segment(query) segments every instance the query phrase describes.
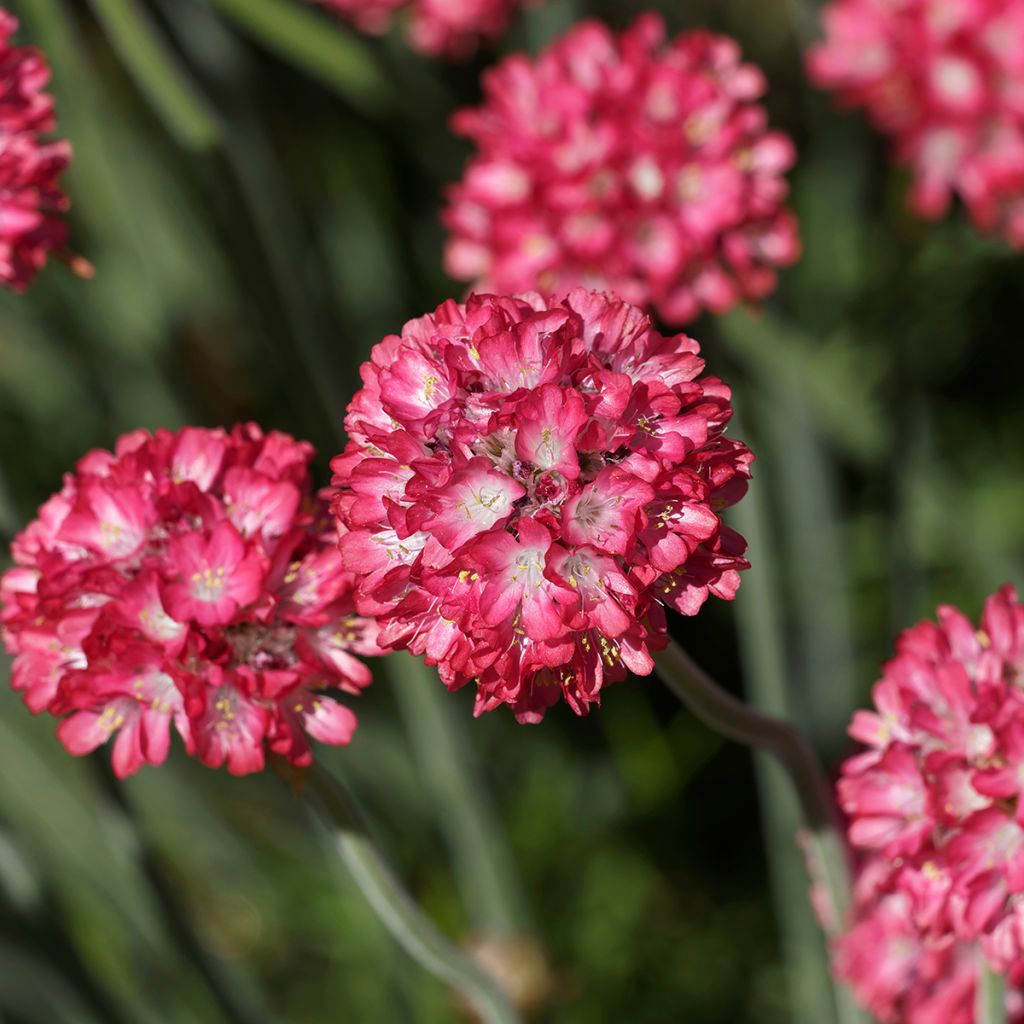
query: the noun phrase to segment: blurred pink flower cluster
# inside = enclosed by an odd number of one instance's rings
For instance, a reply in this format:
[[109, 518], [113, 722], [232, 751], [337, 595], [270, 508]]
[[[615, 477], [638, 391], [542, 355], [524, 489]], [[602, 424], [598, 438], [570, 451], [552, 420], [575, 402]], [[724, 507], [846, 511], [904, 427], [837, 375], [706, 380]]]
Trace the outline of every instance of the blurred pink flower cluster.
[[351, 577], [343, 571], [323, 499], [311, 497], [308, 475], [311, 446], [248, 424], [230, 432], [189, 427], [176, 434], [136, 432], [120, 438], [115, 452], [91, 451], [13, 544], [15, 564], [0, 580], [4, 642], [15, 658], [12, 681], [31, 710], [61, 717], [58, 735], [71, 754], [83, 755], [114, 737], [113, 766], [119, 777], [166, 759], [172, 723], [190, 751], [208, 765], [243, 774], [263, 768], [265, 747], [301, 766], [312, 760], [307, 735], [328, 744], [347, 744], [357, 723], [353, 713], [323, 690], [357, 692], [370, 682], [370, 672], [353, 654], [377, 654], [374, 625], [354, 615]]
[[865, 109], [875, 126], [893, 139], [896, 159], [910, 167], [915, 178], [910, 199], [916, 212], [933, 219], [945, 214], [954, 196], [961, 198], [979, 228], [1001, 233], [1015, 246], [1024, 247], [1024, 0], [834, 0], [824, 11], [825, 41], [809, 51], [809, 71], [817, 85], [836, 91], [844, 104]]
[[[922, 947], [951, 957], [955, 942], [974, 943], [995, 970], [1007, 974], [1015, 986], [1024, 982], [1024, 738], [1024, 609], [1009, 586], [989, 598], [978, 630], [954, 607], [940, 607], [938, 624], [924, 621], [903, 634], [873, 693], [875, 710], [858, 712], [849, 731], [869, 749], [846, 763], [838, 788], [840, 803], [850, 819], [849, 837], [854, 846], [874, 856], [866, 889], [877, 894], [877, 906], [869, 908], [842, 947], [840, 961], [844, 973], [856, 983], [869, 983], [861, 974], [880, 953], [860, 948], [862, 937], [889, 925], [919, 934]], [[891, 960], [892, 971], [900, 969], [898, 956]]]
[[381, 623], [380, 645], [423, 653], [451, 689], [475, 681], [477, 714], [508, 703], [522, 722], [536, 722], [562, 695], [576, 713], [585, 714], [606, 683], [653, 669], [650, 651], [665, 645], [664, 604], [692, 616], [711, 593], [730, 600], [738, 587], [745, 542], [720, 521], [720, 513], [745, 493], [752, 454], [723, 433], [732, 414], [729, 389], [717, 378], [705, 377], [697, 343], [685, 336], [661, 337], [642, 312], [611, 296], [577, 290], [565, 298], [471, 296], [464, 306], [449, 302], [376, 345], [346, 419], [351, 444], [333, 463], [343, 560], [358, 577], [357, 607]]
[[784, 175], [794, 162], [796, 150], [787, 136], [767, 129], [767, 114], [758, 101], [767, 87], [762, 71], [744, 62], [734, 40], [702, 31], [687, 32], [667, 42], [661, 18], [646, 14], [618, 38], [599, 21], [578, 24], [535, 59], [514, 54], [484, 75], [485, 104], [455, 114], [453, 127], [478, 147], [460, 183], [451, 188], [444, 218], [451, 235], [446, 254], [448, 271], [480, 291], [504, 293], [533, 289], [563, 294], [576, 285], [609, 290], [636, 306], [651, 308], [667, 323], [689, 322], [704, 308], [721, 313], [743, 299], [760, 299], [775, 288], [777, 268], [794, 262], [801, 251], [795, 218], [783, 205], [789, 190]]
[[[51, 254], [64, 254], [69, 232], [62, 216], [70, 205], [58, 182], [71, 159], [71, 145], [65, 141], [47, 141], [42, 137], [56, 128], [52, 97], [44, 91], [51, 75], [44, 56], [34, 48], [13, 46], [11, 41], [19, 22], [0, 6], [0, 283], [16, 291], [24, 291]], [[86, 264], [78, 263], [77, 270], [86, 272]]]
[[[850, 984], [857, 998], [881, 1024], [975, 1024], [977, 992], [981, 964], [976, 946], [951, 934], [937, 934], [920, 919], [913, 893], [915, 885], [901, 876], [884, 856], [872, 856], [858, 875], [852, 926], [834, 943], [834, 965], [837, 975]], [[1009, 988], [1006, 993], [1007, 1024], [1024, 1023], [1024, 998], [1019, 988]]]
[[431, 0], [311, 0], [349, 21], [362, 31], [375, 34], [386, 31], [398, 15], [407, 15], [409, 40], [416, 49], [427, 55], [461, 58], [471, 55], [482, 41], [497, 38], [507, 29], [515, 13], [527, 3], [538, 4], [544, 0]]

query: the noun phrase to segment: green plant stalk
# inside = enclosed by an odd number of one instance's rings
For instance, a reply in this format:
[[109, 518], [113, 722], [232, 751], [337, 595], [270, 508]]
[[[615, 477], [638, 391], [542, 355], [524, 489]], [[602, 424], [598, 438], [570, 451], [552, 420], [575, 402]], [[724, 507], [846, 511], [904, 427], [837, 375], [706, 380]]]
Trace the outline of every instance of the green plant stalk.
[[417, 760], [438, 811], [438, 820], [455, 864], [455, 876], [474, 928], [490, 936], [517, 935], [528, 930], [525, 897], [486, 796], [477, 780], [479, 775], [462, 725], [453, 716], [448, 697], [435, 672], [416, 659], [400, 654], [385, 659], [385, 671], [397, 696]]
[[[655, 654], [657, 671], [662, 680], [697, 717], [725, 737], [770, 754], [786, 773], [798, 802], [810, 855], [823, 871], [821, 879], [830, 904], [829, 934], [834, 934], [841, 929], [846, 919], [850, 901], [850, 880], [845, 847], [840, 833], [826, 779], [815, 754], [805, 739], [789, 722], [762, 713], [746, 705], [721, 688], [674, 642], [670, 641], [666, 650]], [[835, 998], [835, 1009], [842, 1024], [866, 1021], [845, 991], [838, 989]], [[777, 806], [769, 805], [768, 809], [773, 818], [772, 834], [781, 833], [784, 820]], [[790, 846], [792, 858], [797, 856], [795, 840]], [[821, 977], [828, 977], [822, 962]], [[791, 898], [789, 886], [783, 896]], [[825, 1012], [832, 1016], [832, 1006]]]
[[293, 0], [207, 0], [257, 42], [320, 81], [358, 109], [370, 114], [377, 113], [393, 105], [393, 91], [387, 76], [375, 59], [370, 48], [338, 24], [333, 24], [321, 13]]
[[90, 0], [94, 13], [104, 28], [112, 45], [131, 76], [179, 142], [190, 149], [205, 150], [216, 143], [221, 132], [217, 117], [157, 32], [149, 15], [135, 0]]
[[1005, 996], [1006, 992], [1005, 978], [991, 969], [984, 958], [980, 958], [975, 1019], [977, 1024], [1006, 1024], [1007, 1020]]
[[460, 993], [474, 1009], [484, 1024], [519, 1024], [521, 1019], [509, 1003], [495, 981], [437, 929], [404, 888], [371, 839], [364, 824], [344, 788], [321, 767], [313, 766], [306, 776], [311, 787], [313, 800], [333, 829], [336, 849], [368, 902], [394, 937], [409, 955], [435, 976], [445, 981]]

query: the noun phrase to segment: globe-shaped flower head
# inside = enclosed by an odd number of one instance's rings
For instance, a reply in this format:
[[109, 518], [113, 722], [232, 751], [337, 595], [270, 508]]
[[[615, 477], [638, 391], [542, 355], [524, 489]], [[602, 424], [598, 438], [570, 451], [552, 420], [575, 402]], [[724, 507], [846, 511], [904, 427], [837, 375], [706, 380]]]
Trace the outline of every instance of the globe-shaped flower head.
[[544, 0], [312, 0], [351, 22], [362, 31], [374, 34], [386, 31], [395, 18], [404, 14], [407, 18], [408, 36], [414, 48], [427, 55], [463, 58], [473, 54], [481, 41], [495, 39], [507, 29], [516, 11], [527, 3], [535, 5]]
[[11, 39], [18, 26], [17, 20], [0, 6], [0, 284], [17, 291], [24, 291], [52, 253], [67, 259], [78, 273], [88, 273], [90, 269], [84, 261], [72, 259], [66, 252], [68, 231], [62, 215], [70, 205], [58, 181], [71, 160], [71, 147], [66, 141], [48, 141], [43, 136], [55, 128], [52, 98], [44, 90], [51, 76], [44, 56], [33, 48], [12, 46]]
[[979, 228], [1000, 233], [1015, 246], [1024, 248], [1024, 91], [1024, 0], [833, 0], [824, 11], [825, 41], [810, 50], [810, 75], [822, 87], [836, 91], [844, 104], [864, 109], [875, 126], [892, 139], [895, 159], [911, 168], [914, 180], [910, 203], [920, 215], [935, 219], [946, 213], [954, 196], [961, 199]]
[[535, 721], [562, 696], [580, 715], [598, 701], [603, 684], [653, 669], [650, 651], [665, 644], [663, 604], [693, 615], [711, 592], [729, 600], [737, 591], [745, 544], [718, 516], [745, 492], [752, 455], [744, 445], [723, 435], [731, 414], [730, 391], [718, 378], [703, 377], [698, 345], [686, 336], [661, 337], [641, 311], [611, 296], [579, 290], [564, 298], [471, 296], [465, 305], [448, 302], [377, 345], [362, 372], [364, 386], [348, 409], [349, 446], [333, 463], [344, 565], [356, 573], [358, 610], [379, 620], [381, 645], [423, 653], [451, 689], [475, 681], [477, 713], [509, 703], [521, 721]]
[[978, 947], [995, 970], [1007, 973], [1015, 986], [1024, 982], [1024, 639], [1024, 609], [1010, 587], [989, 598], [978, 630], [956, 608], [940, 607], [938, 624], [925, 621], [903, 634], [874, 691], [875, 711], [857, 713], [849, 732], [869, 748], [845, 764], [839, 786], [840, 803], [850, 818], [850, 842], [878, 859], [872, 889], [932, 943], [966, 942]]
[[262, 769], [266, 748], [304, 766], [312, 760], [307, 735], [330, 744], [348, 743], [356, 724], [354, 714], [328, 693], [356, 693], [370, 682], [369, 671], [353, 654], [377, 654], [374, 625], [354, 614], [351, 576], [344, 572], [326, 512], [326, 496], [312, 497], [309, 486], [310, 445], [248, 425], [226, 432], [189, 427], [176, 434], [138, 432], [121, 437], [115, 452], [91, 451], [12, 546], [16, 565], [0, 579], [4, 642], [14, 656], [13, 683], [31, 710], [62, 717], [57, 735], [72, 754], [86, 754], [114, 736], [113, 765], [119, 777], [166, 759], [172, 722], [189, 749], [209, 765], [241, 774]]
[[783, 174], [794, 161], [794, 146], [786, 136], [766, 129], [766, 112], [757, 102], [765, 90], [764, 75], [742, 59], [735, 41], [703, 31], [685, 33], [666, 43], [662, 20], [646, 14], [618, 38], [601, 22], [582, 22], [535, 59], [515, 54], [484, 75], [484, 105], [455, 114], [454, 130], [471, 138], [477, 148], [460, 183], [451, 188], [444, 218], [451, 235], [445, 256], [449, 273], [480, 291], [510, 292], [533, 289], [561, 294], [575, 286], [606, 289], [674, 324], [691, 320], [704, 308], [722, 312], [742, 299], [760, 299], [776, 286], [776, 270], [799, 256], [796, 222], [783, 205], [788, 191]]

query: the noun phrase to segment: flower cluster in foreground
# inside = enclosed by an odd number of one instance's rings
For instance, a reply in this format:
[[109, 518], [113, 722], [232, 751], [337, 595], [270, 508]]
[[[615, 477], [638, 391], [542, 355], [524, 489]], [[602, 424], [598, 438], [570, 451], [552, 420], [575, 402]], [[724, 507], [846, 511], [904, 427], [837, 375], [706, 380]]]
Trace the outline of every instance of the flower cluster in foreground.
[[[1024, 983], [1024, 633], [1024, 608], [1009, 586], [988, 599], [979, 630], [953, 607], [940, 607], [938, 624], [924, 621], [903, 634], [874, 691], [875, 710], [856, 714], [850, 732], [869, 749], [845, 763], [839, 786], [840, 803], [850, 818], [850, 842], [875, 860], [866, 888], [873, 896], [861, 899], [861, 921], [841, 944], [839, 968], [861, 992], [870, 993], [882, 968], [897, 973], [903, 960], [895, 954], [883, 962], [871, 934], [886, 931], [898, 947], [900, 935], [910, 935], [929, 955], [911, 968], [928, 971], [933, 951], [947, 985], [957, 976], [958, 943], [969, 943], [1016, 986]], [[934, 1018], [886, 1016], [876, 1009], [885, 1020], [929, 1020]], [[884, 997], [867, 996], [873, 1007]]]
[[327, 689], [356, 693], [370, 682], [369, 671], [353, 654], [376, 654], [375, 626], [354, 614], [351, 576], [343, 571], [332, 530], [327, 527], [325, 496], [312, 498], [308, 476], [312, 447], [275, 432], [265, 436], [254, 424], [230, 432], [189, 427], [176, 434], [136, 432], [120, 438], [115, 453], [92, 451], [12, 545], [16, 565], [0, 579], [4, 642], [15, 657], [12, 680], [31, 710], [62, 717], [57, 734], [71, 754], [85, 754], [115, 736], [112, 765], [120, 777], [166, 759], [172, 722], [190, 751], [208, 765], [243, 774], [263, 768], [265, 748], [303, 766], [312, 760], [307, 735], [329, 744], [347, 744], [357, 723], [352, 712], [323, 691]]
[[[361, 31], [374, 34], [385, 32], [397, 16], [404, 14], [408, 19], [408, 34], [413, 47], [427, 55], [461, 58], [471, 55], [482, 40], [496, 39], [506, 30], [514, 15], [524, 4], [524, 0], [312, 0], [351, 22]], [[535, 4], [543, 0], [531, 0]]]
[[730, 391], [718, 378], [703, 377], [698, 345], [686, 336], [661, 337], [644, 313], [611, 296], [577, 290], [564, 298], [471, 296], [464, 306], [450, 301], [377, 345], [362, 372], [364, 386], [348, 408], [350, 445], [333, 463], [343, 560], [358, 575], [357, 606], [381, 624], [380, 644], [424, 654], [451, 689], [475, 680], [477, 714], [508, 703], [521, 721], [536, 722], [562, 695], [577, 713], [585, 713], [606, 683], [652, 670], [650, 651], [665, 645], [664, 604], [692, 616], [711, 593], [729, 600], [737, 590], [745, 543], [718, 516], [746, 490], [752, 453], [723, 433], [731, 414]]
[[766, 129], [766, 110], [757, 102], [767, 85], [759, 69], [743, 62], [735, 41], [703, 31], [687, 32], [666, 43], [664, 25], [656, 15], [645, 15], [619, 38], [598, 21], [581, 22], [534, 60], [514, 54], [484, 75], [485, 104], [457, 113], [452, 125], [478, 147], [460, 183], [451, 188], [444, 218], [451, 235], [445, 256], [449, 273], [480, 291], [509, 292], [531, 290], [562, 293], [576, 286], [606, 289], [674, 324], [689, 321], [705, 308], [721, 313], [742, 299], [762, 298], [776, 286], [776, 268], [794, 262], [800, 249], [795, 219], [783, 204], [789, 188], [783, 176], [795, 160], [794, 146], [786, 136]]
[[[893, 866], [883, 857], [874, 856], [864, 866], [858, 875], [852, 926], [834, 943], [835, 973], [850, 984], [857, 998], [881, 1024], [975, 1024], [978, 980], [982, 969], [976, 946], [950, 935], [937, 935], [922, 922], [911, 891], [893, 882]], [[1009, 987], [1006, 993], [1006, 1024], [1024, 1023], [1024, 996], [1019, 988]]]
[[846, 105], [864, 108], [875, 126], [893, 139], [896, 159], [913, 170], [912, 206], [923, 216], [936, 219], [946, 212], [954, 195], [961, 198], [979, 228], [1002, 233], [1015, 246], [1024, 247], [1024, 45], [1024, 0], [833, 0], [824, 13], [826, 40], [809, 52], [810, 76], [822, 87], [835, 90]]
[[[47, 141], [43, 136], [55, 128], [52, 97], [44, 91], [51, 75], [44, 56], [33, 48], [13, 46], [11, 40], [19, 25], [16, 19], [0, 6], [0, 283], [14, 290], [24, 291], [51, 254], [64, 255], [69, 232], [62, 216], [70, 205], [58, 182], [71, 159], [71, 147], [66, 141]], [[81, 272], [87, 272], [87, 265], [80, 261], [72, 263]]]

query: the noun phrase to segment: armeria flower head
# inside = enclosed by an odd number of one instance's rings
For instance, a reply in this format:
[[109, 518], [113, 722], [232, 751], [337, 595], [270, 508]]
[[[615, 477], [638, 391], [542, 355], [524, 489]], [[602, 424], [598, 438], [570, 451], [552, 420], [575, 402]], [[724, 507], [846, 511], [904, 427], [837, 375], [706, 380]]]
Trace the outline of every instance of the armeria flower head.
[[[974, 1024], [978, 982], [983, 964], [976, 944], [948, 935], [937, 935], [922, 923], [913, 893], [919, 886], [884, 857], [873, 856], [865, 862], [858, 875], [850, 927], [834, 942], [833, 955], [836, 975], [849, 984], [857, 1000], [882, 1024]], [[1024, 997], [1019, 987], [1009, 987], [1005, 993], [1007, 1024], [1020, 1024], [1024, 1019]]]
[[58, 181], [70, 162], [71, 146], [65, 141], [49, 141], [44, 137], [55, 128], [52, 97], [44, 91], [51, 75], [44, 56], [34, 48], [13, 46], [11, 40], [19, 25], [16, 19], [0, 6], [0, 283], [14, 290], [24, 291], [52, 253], [68, 260], [77, 273], [88, 275], [92, 269], [82, 260], [70, 257], [67, 251], [68, 230], [62, 216], [70, 205]]
[[471, 55], [482, 41], [498, 38], [507, 29], [516, 11], [527, 3], [535, 5], [544, 0], [311, 0], [351, 22], [360, 30], [372, 34], [385, 32], [397, 16], [406, 15], [408, 20], [408, 36], [414, 48], [425, 55], [464, 58]]
[[578, 24], [535, 59], [515, 54], [484, 75], [484, 105], [456, 113], [452, 126], [477, 146], [460, 183], [451, 188], [444, 220], [451, 234], [446, 253], [448, 272], [480, 291], [510, 292], [536, 289], [561, 294], [576, 286], [607, 289], [638, 306], [653, 308], [666, 323], [684, 323], [706, 308], [721, 313], [743, 299], [760, 299], [776, 287], [776, 269], [797, 260], [800, 248], [795, 217], [783, 206], [788, 190], [783, 174], [794, 163], [795, 149], [786, 135], [766, 129], [767, 115], [758, 101], [767, 86], [762, 72], [744, 61], [734, 40], [702, 31], [687, 32], [666, 43], [662, 19], [648, 13], [619, 37], [596, 20]]
[[267, 749], [301, 766], [312, 761], [308, 737], [330, 744], [347, 744], [357, 723], [353, 713], [335, 698], [339, 691], [356, 694], [371, 681], [367, 667], [354, 656], [378, 654], [375, 624], [354, 614], [352, 575], [344, 571], [327, 515], [327, 494], [311, 495], [308, 471], [312, 446], [249, 424], [231, 430], [187, 428], [178, 432], [134, 433], [120, 438], [114, 452], [91, 451], [13, 544], [15, 566], [0, 579], [3, 638], [14, 659], [13, 683], [33, 712], [47, 711], [62, 719], [57, 734], [71, 754], [86, 754], [112, 738], [114, 771], [121, 777], [166, 758], [173, 724], [189, 751], [208, 765], [240, 774], [261, 770]]
[[808, 63], [811, 77], [819, 86], [836, 91], [844, 104], [864, 109], [875, 126], [892, 139], [895, 159], [911, 168], [914, 178], [910, 204], [922, 217], [935, 218], [945, 215], [954, 196], [962, 200], [979, 228], [1003, 234], [1011, 244], [1024, 248], [1024, 97], [1020, 85], [1024, 70], [1024, 0], [833, 0], [824, 10], [825, 41], [811, 49]]
[[650, 652], [666, 644], [663, 605], [694, 615], [711, 593], [730, 600], [737, 590], [745, 543], [719, 516], [745, 492], [752, 454], [723, 433], [732, 413], [728, 388], [717, 378], [705, 377], [697, 343], [685, 336], [661, 337], [641, 311], [609, 295], [576, 290], [564, 298], [471, 296], [464, 306], [450, 301], [375, 346], [345, 421], [351, 443], [332, 464], [343, 561], [358, 576], [357, 605], [381, 624], [380, 644], [424, 654], [451, 689], [475, 681], [477, 714], [508, 703], [522, 722], [535, 722], [562, 696], [579, 715], [585, 713], [607, 683], [653, 670]]
[[857, 713], [849, 732], [868, 748], [845, 764], [838, 788], [841, 805], [850, 818], [849, 837], [854, 846], [888, 863], [892, 876], [884, 884], [907, 904], [907, 912], [930, 941], [976, 943], [996, 971], [1007, 972], [1014, 984], [1024, 983], [1024, 764], [1024, 608], [1008, 586], [988, 599], [978, 630], [954, 607], [940, 607], [938, 623], [922, 622], [899, 637], [897, 653], [874, 688], [875, 710]]

